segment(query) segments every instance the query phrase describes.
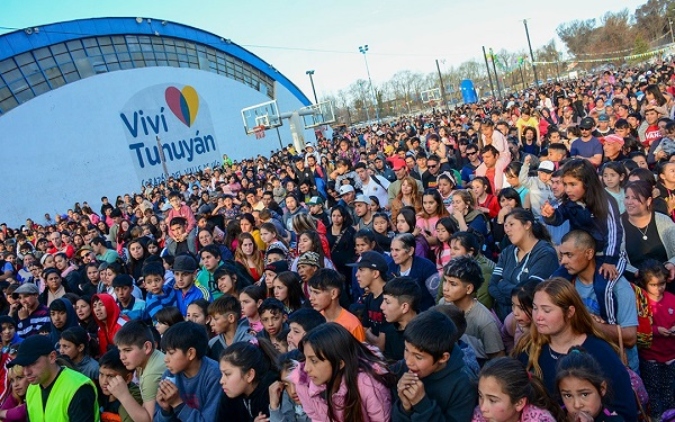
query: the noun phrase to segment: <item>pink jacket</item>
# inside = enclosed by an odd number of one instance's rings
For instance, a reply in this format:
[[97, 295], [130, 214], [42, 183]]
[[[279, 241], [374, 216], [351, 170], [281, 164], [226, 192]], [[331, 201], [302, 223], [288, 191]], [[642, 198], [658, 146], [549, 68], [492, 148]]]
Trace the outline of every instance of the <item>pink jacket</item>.
[[[556, 422], [556, 420], [551, 414], [548, 410], [543, 409], [527, 404], [523, 409], [519, 422]], [[479, 406], [477, 406], [474, 411], [472, 422], [486, 422], [486, 420], [482, 414], [480, 410]]]
[[[365, 421], [376, 422], [390, 422], [392, 404], [391, 397], [391, 391], [384, 385], [376, 381], [369, 375], [363, 372], [358, 375], [357, 382], [362, 404], [362, 412]], [[325, 385], [317, 386], [311, 382], [304, 369], [304, 363], [300, 363], [288, 378], [295, 384], [297, 393], [303, 408], [309, 418], [315, 422], [330, 422], [327, 403], [322, 396], [326, 389]], [[341, 408], [344, 402], [347, 391], [347, 387], [343, 380], [338, 390], [332, 397], [336, 414], [338, 421], [344, 421], [343, 412]]]

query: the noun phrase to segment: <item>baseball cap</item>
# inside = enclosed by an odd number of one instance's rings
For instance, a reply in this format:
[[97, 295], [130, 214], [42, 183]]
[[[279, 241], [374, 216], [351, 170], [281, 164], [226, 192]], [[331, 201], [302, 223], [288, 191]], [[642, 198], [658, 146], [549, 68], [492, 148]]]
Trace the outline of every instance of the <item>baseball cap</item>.
[[15, 365], [28, 366], [36, 362], [39, 357], [46, 356], [55, 351], [54, 344], [49, 336], [38, 335], [34, 335], [25, 339], [19, 346], [16, 358], [7, 364], [7, 367], [11, 367]]
[[16, 297], [21, 294], [36, 295], [40, 294], [39, 293], [39, 289], [35, 284], [31, 283], [24, 283], [13, 292], [12, 294]]
[[582, 119], [579, 125], [580, 128], [588, 129], [592, 129], [595, 125], [595, 122], [593, 118], [589, 117], [586, 117]]
[[354, 201], [354, 203], [360, 203], [358, 202], [369, 204], [370, 202], [369, 198], [364, 195], [357, 195]]
[[173, 266], [173, 271], [192, 272], [197, 271], [197, 263], [195, 259], [188, 255], [180, 255], [175, 258]]
[[355, 263], [348, 264], [346, 265], [350, 267], [363, 268], [367, 268], [379, 271], [382, 278], [387, 280], [388, 265], [383, 255], [375, 251], [367, 251], [362, 253], [359, 261]]
[[605, 136], [600, 139], [603, 144], [610, 143], [617, 143], [623, 146], [625, 142], [623, 138], [620, 136], [615, 134], [611, 134]]
[[289, 271], [288, 261], [282, 260], [280, 261], [272, 262], [266, 265], [264, 268], [265, 271], [271, 271], [277, 274], [278, 274], [285, 271]]
[[598, 121], [609, 121], [610, 119], [608, 115], [606, 114], [602, 114], [598, 117]]
[[342, 196], [348, 193], [353, 192], [355, 191], [353, 186], [349, 185], [342, 185], [339, 189], [339, 195]]
[[319, 255], [315, 252], [308, 251], [310, 252], [306, 252], [299, 257], [297, 265], [308, 265], [318, 267], [320, 267], [319, 260]]
[[309, 200], [310, 201], [306, 204], [311, 206], [316, 205], [322, 205], [324, 204], [324, 200], [320, 197], [318, 196], [314, 196]]
[[545, 160], [540, 163], [537, 170], [540, 171], [548, 173], [553, 173], [551, 172], [555, 171], [555, 167], [554, 163], [548, 160]]

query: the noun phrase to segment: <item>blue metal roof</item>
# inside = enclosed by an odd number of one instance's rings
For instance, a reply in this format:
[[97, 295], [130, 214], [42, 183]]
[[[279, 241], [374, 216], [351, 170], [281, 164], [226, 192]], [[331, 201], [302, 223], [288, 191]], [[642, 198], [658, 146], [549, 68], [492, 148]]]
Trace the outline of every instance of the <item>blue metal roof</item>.
[[0, 61], [33, 50], [55, 44], [93, 36], [132, 35], [146, 35], [150, 36], [159, 35], [178, 38], [210, 46], [214, 48], [237, 58], [256, 68], [286, 88], [306, 106], [312, 103], [296, 85], [266, 62], [256, 55], [220, 36], [189, 26], [173, 22], [148, 18], [143, 18], [141, 23], [137, 23], [137, 18], [125, 17], [113, 18], [93, 18], [55, 23], [31, 28], [33, 32], [25, 30], [18, 30], [0, 36]]

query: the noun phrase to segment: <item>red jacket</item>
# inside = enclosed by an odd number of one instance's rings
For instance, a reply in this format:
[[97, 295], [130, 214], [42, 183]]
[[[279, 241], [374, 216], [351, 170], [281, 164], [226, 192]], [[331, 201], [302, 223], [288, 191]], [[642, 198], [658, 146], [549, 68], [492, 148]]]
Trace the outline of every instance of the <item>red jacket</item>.
[[104, 293], [100, 293], [93, 296], [91, 302], [92, 309], [94, 306], [94, 302], [100, 300], [103, 304], [106, 310], [107, 316], [105, 322], [98, 319], [92, 310], [92, 316], [99, 328], [98, 332], [99, 346], [99, 353], [102, 355], [107, 352], [109, 347], [114, 345], [114, 336], [124, 324], [128, 321], [127, 317], [121, 314], [121, 311], [115, 300], [111, 295]]

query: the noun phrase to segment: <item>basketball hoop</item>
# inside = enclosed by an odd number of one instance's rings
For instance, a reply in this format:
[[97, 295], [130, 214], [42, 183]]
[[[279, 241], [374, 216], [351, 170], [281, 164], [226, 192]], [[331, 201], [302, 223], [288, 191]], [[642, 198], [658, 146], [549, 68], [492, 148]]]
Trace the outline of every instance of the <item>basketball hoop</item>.
[[264, 125], [254, 126], [254, 132], [256, 139], [261, 139], [265, 137], [265, 131], [266, 127]]

